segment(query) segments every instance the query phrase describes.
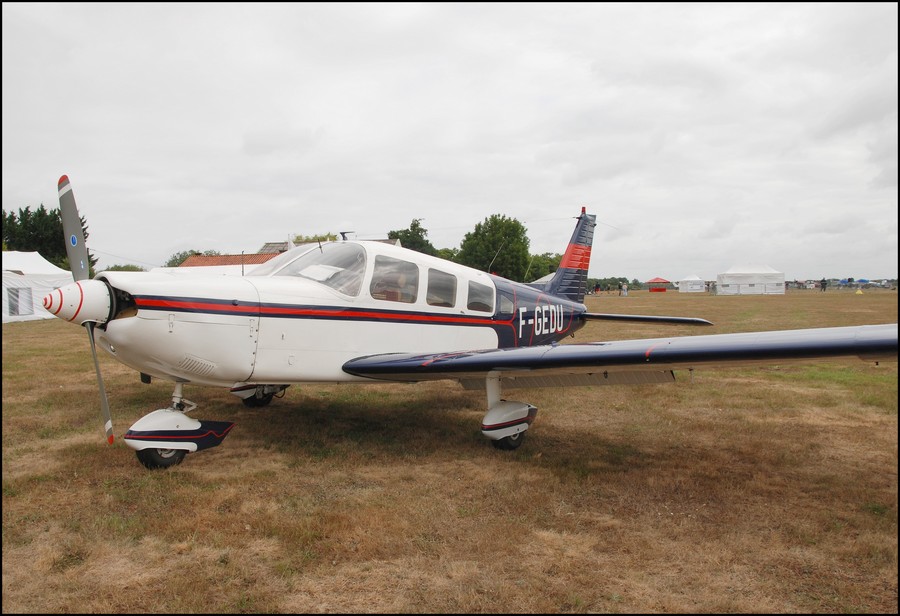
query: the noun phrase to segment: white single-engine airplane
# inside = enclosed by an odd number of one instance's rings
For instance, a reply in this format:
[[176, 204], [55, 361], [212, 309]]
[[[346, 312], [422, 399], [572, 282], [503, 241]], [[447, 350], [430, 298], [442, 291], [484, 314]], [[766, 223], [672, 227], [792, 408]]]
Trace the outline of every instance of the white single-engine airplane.
[[233, 427], [231, 422], [199, 421], [186, 415], [197, 406], [182, 396], [184, 383], [228, 388], [249, 407], [263, 407], [292, 384], [320, 382], [370, 383], [375, 380], [403, 382], [449, 379], [486, 391], [487, 408], [481, 431], [498, 449], [518, 449], [537, 414], [534, 405], [504, 399], [502, 388], [674, 382], [674, 370], [736, 362], [776, 362], [835, 357], [857, 357], [868, 360], [897, 360], [898, 346], [897, 324], [566, 344], [557, 344], [593, 319], [706, 325], [710, 322], [694, 318], [590, 313], [583, 303], [596, 217], [582, 210], [558, 270], [548, 281], [524, 284], [400, 247], [373, 241], [339, 241], [294, 247], [244, 276], [205, 275], [186, 277], [140, 272], [103, 272], [91, 280], [81, 221], [67, 175], [58, 180], [61, 213], [75, 282], [45, 296], [44, 307], [57, 317], [87, 327], [93, 354], [108, 442], [114, 442], [111, 418], [95, 345], [138, 372], [145, 383], [154, 378], [175, 382], [170, 406], [141, 417], [123, 437], [146, 468], [166, 468], [180, 463], [186, 454], [218, 445]]

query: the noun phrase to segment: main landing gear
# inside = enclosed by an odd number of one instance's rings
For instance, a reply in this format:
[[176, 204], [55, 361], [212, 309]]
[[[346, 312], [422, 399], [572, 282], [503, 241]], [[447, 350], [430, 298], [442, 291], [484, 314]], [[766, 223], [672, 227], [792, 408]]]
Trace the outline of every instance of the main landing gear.
[[488, 404], [488, 411], [482, 421], [482, 434], [491, 440], [493, 446], [498, 449], [508, 451], [515, 450], [521, 446], [525, 438], [525, 433], [536, 418], [537, 408], [529, 403], [501, 400], [501, 388], [499, 376], [489, 375], [486, 380], [486, 385]]
[[241, 398], [244, 405], [251, 408], [258, 408], [266, 406], [272, 401], [274, 397], [283, 397], [288, 385], [245, 385], [232, 388], [231, 393]]

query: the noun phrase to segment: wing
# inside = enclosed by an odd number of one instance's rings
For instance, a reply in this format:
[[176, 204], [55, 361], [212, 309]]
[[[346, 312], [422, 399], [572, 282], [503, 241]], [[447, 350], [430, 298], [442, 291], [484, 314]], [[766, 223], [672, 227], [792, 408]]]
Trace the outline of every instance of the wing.
[[529, 387], [660, 382], [675, 380], [671, 370], [755, 363], [774, 363], [832, 358], [858, 358], [868, 360], [896, 360], [898, 353], [898, 324], [876, 325], [661, 338], [484, 350], [437, 354], [382, 354], [356, 358], [346, 363], [343, 368], [349, 374], [391, 381], [413, 381], [455, 379], [470, 387], [482, 386], [488, 373], [501, 377], [505, 386]]

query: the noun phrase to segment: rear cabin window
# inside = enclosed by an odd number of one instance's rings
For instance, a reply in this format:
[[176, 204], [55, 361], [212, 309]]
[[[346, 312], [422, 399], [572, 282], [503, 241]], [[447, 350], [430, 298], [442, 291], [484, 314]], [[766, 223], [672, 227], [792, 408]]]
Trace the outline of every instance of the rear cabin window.
[[500, 316], [505, 317], [511, 317], [514, 312], [514, 304], [513, 300], [505, 295], [500, 294], [499, 298], [499, 302], [500, 307], [498, 312]]
[[369, 292], [373, 298], [379, 300], [407, 303], [415, 303], [418, 294], [419, 278], [418, 268], [415, 263], [384, 256], [375, 256], [374, 270]]
[[426, 299], [428, 305], [443, 307], [454, 307], [456, 298], [457, 282], [456, 276], [434, 269], [429, 269]]
[[467, 308], [474, 311], [489, 312], [493, 312], [493, 291], [491, 287], [475, 282], [470, 281], [468, 285], [468, 293]]

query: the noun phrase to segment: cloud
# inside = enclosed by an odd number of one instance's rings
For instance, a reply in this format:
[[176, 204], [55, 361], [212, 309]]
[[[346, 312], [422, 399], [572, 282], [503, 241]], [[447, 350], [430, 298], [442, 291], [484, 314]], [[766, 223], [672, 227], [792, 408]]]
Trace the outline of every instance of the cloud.
[[[897, 143], [897, 9], [895, 4], [830, 5], [424, 4], [53, 5], [4, 3], [3, 14], [3, 208], [56, 205], [56, 178], [69, 174], [102, 266], [125, 262], [160, 264], [177, 250], [251, 251], [290, 232], [307, 234], [354, 229], [363, 237], [382, 237], [420, 217], [436, 247], [455, 247], [475, 224], [496, 213], [525, 223], [534, 253], [564, 251], [574, 217], [584, 205], [601, 220], [591, 275], [658, 276], [711, 275], [756, 251], [774, 266], [817, 278], [856, 262], [870, 277], [896, 277]], [[845, 221], [848, 213], [868, 223], [865, 229]]]

